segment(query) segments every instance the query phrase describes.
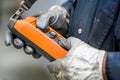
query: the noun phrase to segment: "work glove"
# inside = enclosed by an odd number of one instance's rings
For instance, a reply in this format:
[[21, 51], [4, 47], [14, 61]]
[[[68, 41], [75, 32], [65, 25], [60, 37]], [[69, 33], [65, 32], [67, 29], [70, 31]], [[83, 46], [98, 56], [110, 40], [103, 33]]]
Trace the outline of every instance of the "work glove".
[[105, 51], [103, 50], [99, 50], [90, 46], [82, 41], [76, 38], [72, 37], [71, 37], [66, 40], [61, 41], [59, 42], [61, 46], [67, 49], [70, 49], [67, 54], [63, 59], [57, 60], [49, 63], [48, 68], [51, 73], [55, 76], [57, 80], [104, 80], [102, 79], [106, 77], [107, 76], [103, 76], [104, 73], [105, 75], [105, 69], [106, 55], [107, 55]]
[[25, 53], [31, 55], [35, 58], [37, 59], [40, 58], [41, 54], [40, 56], [40, 53], [39, 53], [33, 48], [25, 43], [23, 42], [25, 41], [23, 41], [16, 36], [8, 29], [6, 32], [5, 41], [6, 46], [10, 46], [12, 43], [14, 47], [18, 49], [19, 49], [23, 48]]
[[[10, 46], [12, 43], [14, 47], [18, 49], [19, 49], [23, 48], [25, 53], [29, 55], [31, 55], [35, 58], [37, 59], [41, 57], [40, 53], [38, 51], [27, 44], [22, 40], [19, 38], [8, 29], [6, 32], [5, 41], [6, 46]], [[37, 17], [44, 13], [45, 12], [41, 11], [40, 12], [30, 16], [34, 17]], [[20, 17], [20, 19], [23, 19], [23, 17]], [[21, 6], [23, 3], [22, 1]], [[9, 24], [8, 23], [8, 25], [9, 25]]]
[[67, 31], [68, 24], [69, 20], [68, 22], [69, 15], [68, 11], [64, 8], [59, 6], [54, 6], [49, 9], [49, 10], [38, 17], [37, 18], [37, 24], [38, 28], [46, 31], [49, 25], [62, 35], [65, 36], [65, 35]]

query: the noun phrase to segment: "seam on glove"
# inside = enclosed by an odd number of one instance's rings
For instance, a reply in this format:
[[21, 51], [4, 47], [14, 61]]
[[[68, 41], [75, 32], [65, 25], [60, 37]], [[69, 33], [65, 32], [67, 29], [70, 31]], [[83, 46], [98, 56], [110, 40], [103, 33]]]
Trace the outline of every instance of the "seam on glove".
[[105, 80], [109, 80], [107, 79], [106, 70], [106, 65], [107, 55], [107, 51], [104, 56], [102, 66], [103, 64], [102, 68], [102, 72], [103, 78]]

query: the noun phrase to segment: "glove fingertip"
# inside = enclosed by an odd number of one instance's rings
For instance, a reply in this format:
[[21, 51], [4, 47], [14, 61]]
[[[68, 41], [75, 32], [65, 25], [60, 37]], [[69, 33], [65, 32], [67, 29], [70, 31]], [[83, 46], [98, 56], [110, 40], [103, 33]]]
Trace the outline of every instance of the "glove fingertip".
[[34, 53], [34, 49], [33, 48], [29, 46], [25, 46], [24, 48], [24, 52], [29, 55], [33, 54]]
[[14, 47], [18, 49], [21, 49], [24, 45], [23, 41], [21, 39], [17, 38], [15, 38], [13, 42]]
[[10, 46], [11, 44], [11, 42], [9, 41], [4, 40], [6, 41], [4, 42], [6, 46]]
[[71, 47], [69, 43], [66, 39], [60, 38], [58, 38], [58, 44], [62, 47], [66, 49], [70, 49], [70, 47]]
[[38, 59], [41, 57], [41, 54], [37, 53], [34, 53], [32, 54], [33, 58]]
[[54, 73], [53, 68], [52, 62], [50, 63], [48, 63], [47, 67], [50, 73]]
[[8, 29], [6, 33], [5, 39], [4, 42], [5, 40], [5, 45], [8, 46], [10, 46], [12, 43], [13, 38], [12, 34], [9, 29]]
[[62, 65], [61, 60], [57, 60], [49, 63], [48, 64], [47, 66], [50, 73], [59, 73], [59, 71], [63, 68]]
[[46, 15], [42, 15], [38, 17], [37, 16], [37, 20], [36, 23], [38, 28], [43, 30], [48, 28], [49, 23], [49, 19], [51, 19]]

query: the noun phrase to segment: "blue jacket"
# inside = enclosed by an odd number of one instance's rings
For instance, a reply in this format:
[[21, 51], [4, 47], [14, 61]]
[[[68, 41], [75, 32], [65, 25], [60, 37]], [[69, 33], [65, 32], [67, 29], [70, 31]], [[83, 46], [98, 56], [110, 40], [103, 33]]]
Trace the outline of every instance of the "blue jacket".
[[70, 12], [71, 17], [70, 18], [70, 22], [67, 36], [73, 36], [78, 38], [84, 41], [92, 46], [96, 48], [101, 49], [108, 51], [108, 55], [107, 59], [106, 70], [107, 76], [109, 80], [120, 80], [120, 61], [119, 63], [120, 57], [120, 21], [120, 0], [69, 0], [62, 5], [62, 6], [69, 10]]

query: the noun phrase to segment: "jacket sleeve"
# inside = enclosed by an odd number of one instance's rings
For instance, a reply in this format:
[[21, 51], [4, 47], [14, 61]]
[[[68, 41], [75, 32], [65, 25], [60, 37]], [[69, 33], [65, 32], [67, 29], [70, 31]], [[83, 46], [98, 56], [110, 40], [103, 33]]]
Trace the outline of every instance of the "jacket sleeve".
[[115, 35], [117, 46], [117, 48], [118, 52], [108, 52], [107, 60], [106, 65], [106, 71], [108, 79], [109, 80], [120, 80], [120, 9], [119, 11], [119, 15], [118, 13], [117, 21], [115, 27]]
[[[119, 11], [116, 23], [115, 28], [115, 32], [114, 30], [115, 34], [115, 37], [117, 41], [118, 50], [120, 51], [120, 9], [119, 7]], [[120, 7], [120, 4], [119, 5]]]
[[109, 52], [107, 57], [106, 68], [106, 72], [108, 80], [120, 80], [120, 52]]

